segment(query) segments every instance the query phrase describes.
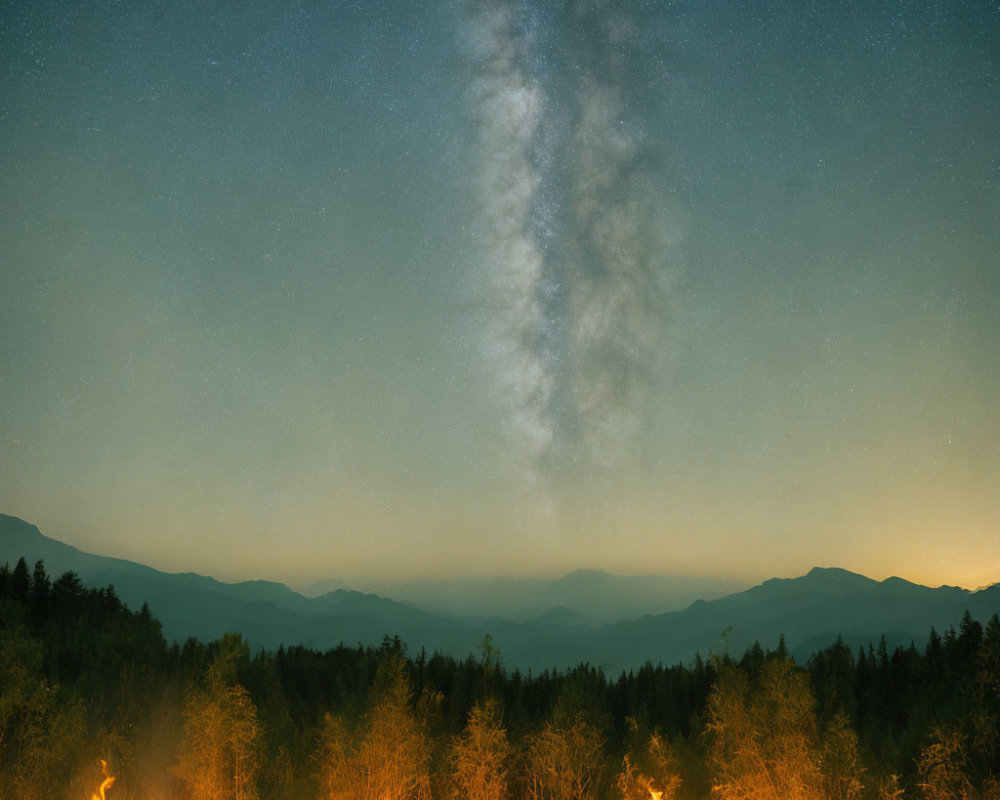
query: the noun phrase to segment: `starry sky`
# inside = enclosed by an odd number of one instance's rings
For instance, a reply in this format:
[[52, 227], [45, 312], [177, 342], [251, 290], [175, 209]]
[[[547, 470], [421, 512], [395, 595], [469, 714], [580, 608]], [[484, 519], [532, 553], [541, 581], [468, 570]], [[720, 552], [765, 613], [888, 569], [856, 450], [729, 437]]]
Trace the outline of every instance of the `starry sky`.
[[761, 578], [802, 574], [815, 564], [972, 588], [1000, 580], [1000, 11], [993, 0], [565, 0], [266, 0], [4, 0], [0, 13], [0, 509], [84, 550], [235, 580], [558, 574], [577, 568]]

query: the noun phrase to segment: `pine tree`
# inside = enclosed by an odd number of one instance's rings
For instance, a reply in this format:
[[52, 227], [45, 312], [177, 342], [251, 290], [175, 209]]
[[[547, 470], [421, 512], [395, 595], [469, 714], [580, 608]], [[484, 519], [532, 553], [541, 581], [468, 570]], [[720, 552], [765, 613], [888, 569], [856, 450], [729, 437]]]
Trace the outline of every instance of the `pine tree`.
[[937, 727], [932, 731], [931, 740], [922, 750], [917, 765], [921, 780], [920, 787], [925, 800], [969, 800], [971, 793], [971, 789], [966, 770], [967, 744], [964, 736], [954, 727]]
[[825, 789], [825, 800], [858, 800], [863, 791], [862, 776], [864, 769], [860, 764], [860, 758], [857, 735], [851, 728], [847, 716], [839, 713], [831, 720], [823, 734], [821, 745], [821, 765]]
[[508, 794], [507, 772], [511, 749], [505, 730], [502, 726], [500, 707], [495, 700], [488, 699], [482, 703], [475, 705], [469, 715], [465, 731], [453, 743], [455, 800], [507, 800]]
[[405, 662], [398, 648], [384, 648], [368, 708], [359, 737], [349, 737], [344, 721], [333, 715], [327, 715], [324, 722], [320, 748], [316, 755], [320, 763], [319, 779], [322, 789], [321, 800], [427, 800], [430, 794], [429, 745], [422, 721], [418, 720], [411, 707], [410, 687], [405, 673]]
[[669, 742], [658, 730], [648, 734], [640, 730], [637, 720], [629, 717], [627, 724], [629, 743], [616, 779], [621, 800], [673, 800], [682, 782]]
[[373, 700], [365, 721], [365, 734], [357, 753], [362, 779], [362, 791], [358, 800], [423, 800], [429, 795], [428, 743], [421, 723], [412, 712], [410, 688], [405, 672], [405, 661], [397, 652], [384, 659], [378, 673], [373, 691]]
[[592, 800], [599, 795], [603, 776], [603, 761], [604, 739], [597, 727], [588, 721], [583, 711], [557, 713], [554, 718], [527, 738], [526, 776], [528, 800]]
[[762, 668], [759, 682], [752, 685], [745, 674], [736, 668], [724, 669], [708, 702], [706, 727], [711, 739], [709, 759], [715, 775], [713, 794], [721, 800], [740, 800], [750, 797], [760, 800], [820, 800], [823, 796], [823, 782], [820, 765], [813, 697], [805, 676], [790, 660], [771, 657]]
[[29, 597], [31, 586], [31, 578], [26, 560], [22, 556], [18, 561], [13, 571], [11, 581], [11, 588], [13, 596], [22, 602], [27, 603]]
[[256, 781], [260, 765], [260, 744], [262, 733], [253, 701], [245, 688], [237, 683], [238, 667], [248, 659], [248, 648], [239, 635], [227, 634], [220, 642], [217, 652], [202, 681], [189, 691], [184, 710], [184, 739], [176, 774], [188, 783], [197, 800], [258, 800]]

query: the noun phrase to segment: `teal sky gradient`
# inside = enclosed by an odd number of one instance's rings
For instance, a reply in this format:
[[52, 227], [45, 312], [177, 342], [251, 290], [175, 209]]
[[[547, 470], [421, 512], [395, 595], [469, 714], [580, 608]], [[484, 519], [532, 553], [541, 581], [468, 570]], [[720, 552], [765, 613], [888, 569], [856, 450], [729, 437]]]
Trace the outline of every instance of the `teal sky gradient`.
[[0, 507], [83, 549], [234, 580], [561, 573], [576, 568], [754, 577], [800, 574], [817, 564], [973, 588], [1000, 579], [1000, 11], [990, 2], [518, 3], [390, 2], [6, 2], [0, 15]]

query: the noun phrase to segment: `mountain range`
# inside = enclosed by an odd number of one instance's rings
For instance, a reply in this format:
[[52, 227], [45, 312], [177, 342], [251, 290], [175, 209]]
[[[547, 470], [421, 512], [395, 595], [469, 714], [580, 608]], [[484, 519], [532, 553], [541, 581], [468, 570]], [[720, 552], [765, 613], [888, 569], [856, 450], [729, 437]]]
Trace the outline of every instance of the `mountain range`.
[[[637, 618], [650, 613], [662, 613], [682, 609], [699, 599], [714, 599], [747, 588], [747, 583], [719, 577], [698, 577], [667, 575], [617, 575], [599, 570], [578, 569], [556, 580], [536, 578], [501, 578], [440, 581], [421, 580], [399, 583], [368, 582], [358, 588], [416, 606], [435, 614], [485, 619], [497, 616], [522, 621], [549, 614], [554, 609], [564, 609], [577, 615], [576, 621], [597, 624]], [[302, 589], [303, 594], [314, 597], [331, 590], [349, 587], [343, 580], [334, 579], [313, 584]]]
[[[231, 630], [241, 632], [254, 649], [303, 644], [317, 649], [380, 642], [384, 636], [399, 636], [414, 654], [423, 648], [465, 658], [488, 633], [509, 667], [536, 671], [587, 662], [613, 674], [648, 662], [674, 664], [727, 649], [737, 656], [756, 641], [773, 648], [782, 634], [791, 653], [801, 662], [839, 637], [855, 648], [885, 636], [889, 646], [925, 643], [931, 626], [941, 631], [957, 624], [966, 610], [982, 622], [1000, 611], [1000, 583], [975, 591], [954, 587], [929, 588], [894, 577], [879, 581], [839, 568], [815, 568], [800, 578], [778, 578], [721, 596], [727, 582], [721, 579], [615, 575], [598, 571], [577, 571], [557, 581], [502, 579], [483, 581], [396, 584], [395, 591], [410, 602], [355, 590], [314, 585], [301, 594], [280, 583], [265, 581], [227, 583], [192, 573], [170, 574], [130, 561], [86, 553], [42, 534], [35, 526], [15, 517], [0, 514], [0, 564], [41, 560], [52, 577], [72, 570], [89, 586], [111, 586], [134, 609], [145, 603], [162, 623], [166, 639], [182, 641], [191, 635], [208, 642]], [[465, 614], [455, 613], [456, 604], [465, 602]], [[414, 602], [424, 597], [426, 608]]]

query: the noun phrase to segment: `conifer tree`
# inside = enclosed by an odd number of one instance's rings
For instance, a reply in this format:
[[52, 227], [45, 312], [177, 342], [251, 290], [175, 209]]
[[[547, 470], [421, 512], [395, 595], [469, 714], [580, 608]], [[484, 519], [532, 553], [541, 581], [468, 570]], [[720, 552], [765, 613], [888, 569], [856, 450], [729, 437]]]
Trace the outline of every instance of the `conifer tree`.
[[750, 797], [760, 800], [820, 800], [823, 794], [813, 697], [805, 677], [788, 658], [771, 657], [763, 665], [759, 681], [752, 685], [743, 671], [731, 667], [723, 669], [716, 687], [709, 699], [706, 727], [711, 739], [709, 758], [715, 775], [713, 794], [721, 800], [741, 800]]
[[641, 730], [635, 718], [628, 718], [626, 722], [628, 731], [629, 744], [622, 760], [622, 766], [616, 778], [616, 784], [622, 800], [673, 800], [682, 782], [676, 764], [669, 741], [658, 731], [647, 734]]
[[218, 650], [202, 681], [189, 691], [184, 710], [184, 739], [176, 772], [190, 787], [196, 800], [257, 800], [257, 776], [260, 766], [260, 744], [262, 732], [257, 717], [256, 708], [247, 690], [237, 682], [237, 668], [248, 659], [248, 648], [239, 635], [228, 634], [220, 641]]
[[316, 755], [320, 763], [319, 776], [322, 800], [427, 800], [430, 794], [429, 745], [423, 725], [413, 712], [409, 685], [405, 672], [405, 661], [399, 652], [384, 650], [359, 738], [349, 737], [345, 721], [328, 713], [323, 724], [320, 747]]
[[477, 703], [470, 712], [465, 730], [453, 743], [455, 799], [460, 800], [508, 800], [507, 772], [511, 749], [502, 723], [499, 704], [494, 700], [488, 699], [482, 703]]
[[373, 700], [365, 721], [365, 733], [357, 754], [363, 788], [358, 800], [423, 800], [429, 796], [428, 743], [421, 723], [412, 712], [410, 688], [405, 672], [405, 660], [399, 655], [393, 655], [382, 660], [373, 691]]
[[314, 756], [319, 765], [317, 776], [319, 787], [318, 800], [337, 800], [350, 797], [356, 789], [354, 785], [355, 779], [350, 742], [346, 727], [342, 718], [326, 712], [320, 731], [320, 745]]
[[932, 731], [931, 740], [922, 750], [917, 765], [921, 780], [920, 786], [924, 800], [970, 800], [972, 788], [966, 772], [966, 740], [958, 729], [950, 727], [937, 727]]
[[528, 736], [526, 766], [527, 797], [531, 800], [594, 800], [600, 789], [603, 767], [604, 738], [582, 711], [558, 713], [539, 730]]
[[26, 603], [29, 597], [31, 586], [31, 577], [27, 563], [24, 557], [21, 557], [16, 564], [11, 577], [11, 587], [13, 596], [21, 601]]
[[851, 728], [847, 716], [839, 713], [828, 725], [822, 737], [821, 750], [821, 761], [826, 800], [859, 800], [864, 788], [861, 780], [864, 769], [860, 764], [857, 734]]
[[0, 771], [0, 796], [7, 800], [45, 800], [68, 783], [80, 759], [86, 732], [83, 703], [64, 688], [47, 680], [42, 673], [42, 647], [24, 628], [0, 630]]

